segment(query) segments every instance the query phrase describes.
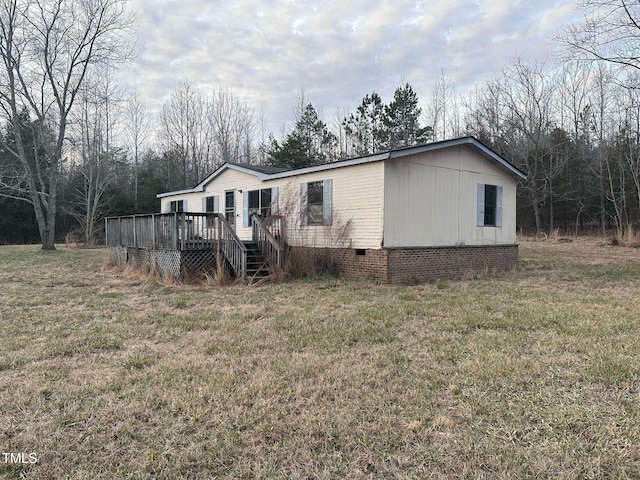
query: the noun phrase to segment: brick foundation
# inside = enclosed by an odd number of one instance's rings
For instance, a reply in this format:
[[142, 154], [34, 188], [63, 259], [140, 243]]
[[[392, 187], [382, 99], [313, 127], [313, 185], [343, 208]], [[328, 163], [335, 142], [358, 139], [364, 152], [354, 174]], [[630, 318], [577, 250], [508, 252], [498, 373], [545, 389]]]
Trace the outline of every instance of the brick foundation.
[[443, 279], [452, 279], [503, 272], [516, 268], [518, 264], [518, 245], [502, 245], [496, 246], [417, 247], [411, 248], [364, 249], [291, 247], [292, 254], [308, 260], [313, 259], [307, 269], [311, 269], [311, 264], [318, 269], [353, 278], [361, 278], [378, 281], [383, 283], [402, 284], [418, 283]]
[[388, 283], [415, 283], [443, 279], [451, 279], [504, 272], [516, 268], [518, 264], [518, 245], [502, 245], [498, 246], [472, 246], [388, 249]]

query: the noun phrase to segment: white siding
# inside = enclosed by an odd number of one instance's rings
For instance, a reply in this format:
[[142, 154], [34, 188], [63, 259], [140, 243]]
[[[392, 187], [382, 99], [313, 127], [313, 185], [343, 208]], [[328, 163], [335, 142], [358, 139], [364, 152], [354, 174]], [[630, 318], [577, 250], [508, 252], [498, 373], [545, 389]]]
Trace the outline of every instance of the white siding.
[[[516, 179], [469, 147], [457, 146], [399, 158], [336, 168], [266, 181], [262, 181], [255, 175], [228, 168], [207, 184], [204, 192], [178, 195], [161, 198], [162, 211], [167, 212], [169, 201], [187, 199], [189, 212], [202, 212], [202, 197], [216, 195], [219, 199], [219, 213], [225, 213], [225, 191], [235, 190], [236, 231], [242, 240], [251, 239], [251, 228], [243, 226], [243, 192], [277, 187], [277, 213], [285, 217], [287, 243], [297, 246], [368, 248], [473, 245], [495, 245], [514, 244], [516, 231]], [[301, 183], [331, 180], [331, 226], [317, 225], [302, 225], [300, 211]], [[502, 186], [502, 227], [478, 226], [478, 184]]]
[[[235, 190], [236, 232], [242, 240], [251, 240], [251, 227], [243, 228], [243, 194], [240, 192], [277, 187], [277, 214], [284, 216], [287, 229], [287, 242], [294, 246], [315, 246], [365, 248], [380, 248], [382, 240], [384, 162], [370, 163], [266, 181], [260, 181], [257, 176], [228, 168], [206, 185], [205, 192], [165, 197], [161, 199], [163, 212], [168, 211], [168, 203], [173, 200], [187, 198], [189, 211], [198, 212], [202, 211], [202, 196], [219, 195], [219, 212], [225, 213], [225, 191]], [[300, 184], [323, 180], [332, 180], [332, 197], [331, 226], [300, 226]]]
[[[459, 146], [412, 156], [389, 160], [385, 164], [385, 206], [384, 245], [389, 247], [515, 244], [515, 204], [516, 182], [514, 178], [467, 147]], [[477, 227], [477, 183], [502, 186], [502, 227]]]
[[202, 201], [203, 193], [190, 193], [188, 194], [183, 194], [166, 197], [161, 198], [161, 213], [169, 213], [169, 205], [171, 201], [187, 200], [187, 207], [185, 211], [192, 212], [202, 212]]
[[[363, 248], [380, 248], [382, 240], [384, 162], [371, 163], [307, 174], [270, 182], [268, 184], [279, 182], [279, 207], [295, 213], [287, 216], [289, 231], [288, 240], [291, 245]], [[331, 179], [332, 198], [331, 226], [300, 226], [300, 184]]]

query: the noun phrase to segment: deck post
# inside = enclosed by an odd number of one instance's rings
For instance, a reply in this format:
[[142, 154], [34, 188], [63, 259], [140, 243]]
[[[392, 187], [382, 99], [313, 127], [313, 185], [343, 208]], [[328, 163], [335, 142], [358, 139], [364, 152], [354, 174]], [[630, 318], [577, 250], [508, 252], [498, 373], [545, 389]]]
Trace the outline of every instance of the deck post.
[[242, 280], [246, 282], [247, 262], [247, 254], [246, 250], [241, 252], [242, 257], [241, 276]]
[[222, 233], [221, 222], [219, 218], [218, 219], [218, 214], [216, 214], [214, 224], [217, 231], [216, 254], [216, 263], [217, 265], [220, 260], [221, 262], [220, 254], [221, 256], [221, 249]]
[[185, 250], [186, 235], [187, 231], [186, 226], [186, 215], [183, 211], [180, 215], [180, 220], [182, 228], [181, 249], [181, 250]]
[[137, 236], [136, 221], [136, 217], [137, 216], [133, 215], [133, 239], [134, 247], [136, 248], [138, 247], [137, 242]]
[[179, 241], [179, 227], [178, 216], [178, 212], [174, 212], [174, 223], [175, 227], [173, 233], [174, 239], [173, 243], [174, 247], [175, 250], [179, 250], [178, 239]]

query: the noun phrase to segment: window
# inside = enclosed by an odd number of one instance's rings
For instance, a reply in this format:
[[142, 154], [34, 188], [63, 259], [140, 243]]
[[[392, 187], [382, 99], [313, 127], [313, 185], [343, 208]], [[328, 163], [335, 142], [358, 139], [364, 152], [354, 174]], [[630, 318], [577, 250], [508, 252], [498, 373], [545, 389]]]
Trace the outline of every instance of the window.
[[248, 191], [248, 211], [249, 221], [251, 225], [251, 219], [253, 215], [259, 214], [260, 210], [260, 190]]
[[502, 227], [502, 186], [498, 186], [485, 184], [478, 184], [477, 199], [477, 226], [483, 226]]
[[205, 198], [205, 209], [204, 211], [208, 213], [217, 213], [218, 209], [218, 196], [209, 196]]
[[317, 182], [311, 182], [307, 184], [307, 225], [323, 225], [323, 184], [322, 180]]
[[249, 191], [245, 191], [243, 194], [243, 226], [248, 228], [251, 224], [251, 219], [254, 215], [258, 215], [263, 219], [273, 214], [275, 211], [277, 200], [278, 187]]
[[169, 206], [169, 212], [183, 212], [184, 210], [184, 203], [186, 203], [182, 200], [177, 200], [175, 201], [170, 201]]
[[[219, 196], [215, 195], [213, 196], [202, 197], [202, 213], [218, 213], [219, 209]], [[205, 229], [207, 226], [207, 220], [211, 220], [213, 222], [208, 225], [212, 226], [214, 225], [212, 216], [208, 218], [204, 217], [202, 220], [202, 224]]]
[[496, 222], [497, 192], [497, 187], [493, 185], [485, 185], [485, 189], [484, 194], [485, 194], [484, 207], [484, 226], [495, 226]]
[[260, 214], [261, 218], [265, 218], [271, 215], [271, 205], [272, 193], [271, 189], [262, 189], [260, 192]]
[[332, 179], [310, 182], [301, 184], [301, 225], [321, 225], [330, 226], [332, 222]]

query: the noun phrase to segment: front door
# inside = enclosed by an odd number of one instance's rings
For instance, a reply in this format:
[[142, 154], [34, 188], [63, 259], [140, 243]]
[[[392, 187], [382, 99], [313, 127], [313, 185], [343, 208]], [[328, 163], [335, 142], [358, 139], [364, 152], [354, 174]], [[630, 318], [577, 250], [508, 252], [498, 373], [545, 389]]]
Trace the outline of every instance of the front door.
[[236, 210], [235, 209], [235, 191], [234, 190], [230, 191], [225, 191], [225, 216], [232, 229], [236, 230], [235, 229]]

